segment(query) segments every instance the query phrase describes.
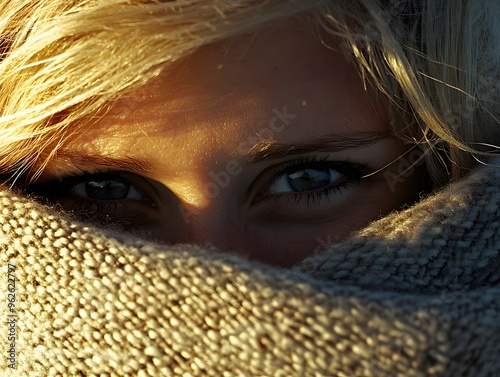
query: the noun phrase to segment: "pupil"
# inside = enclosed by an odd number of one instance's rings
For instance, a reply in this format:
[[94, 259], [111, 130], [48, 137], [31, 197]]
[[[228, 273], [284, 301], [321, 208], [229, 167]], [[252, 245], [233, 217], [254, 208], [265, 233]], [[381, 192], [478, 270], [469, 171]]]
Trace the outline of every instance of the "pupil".
[[330, 169], [303, 169], [299, 171], [288, 175], [288, 183], [291, 188], [295, 191], [301, 192], [302, 191], [310, 191], [315, 190], [321, 188], [330, 184]]
[[129, 191], [130, 185], [118, 181], [110, 180], [104, 180], [102, 181], [91, 181], [87, 182], [85, 186], [87, 195], [92, 199], [101, 200], [117, 200], [126, 198]]

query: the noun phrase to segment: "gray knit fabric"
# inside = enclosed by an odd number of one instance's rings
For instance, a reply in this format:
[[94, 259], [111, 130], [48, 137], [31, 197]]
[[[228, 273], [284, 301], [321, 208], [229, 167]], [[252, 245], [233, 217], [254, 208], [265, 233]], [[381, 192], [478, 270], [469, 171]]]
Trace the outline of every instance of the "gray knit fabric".
[[[247, 261], [237, 256], [188, 246], [163, 246], [92, 228], [70, 220], [30, 200], [5, 190], [0, 192], [1, 322], [1, 371], [4, 376], [340, 376], [348, 377], [391, 376], [500, 376], [500, 168], [482, 167], [465, 179], [407, 209], [376, 222], [344, 242], [316, 254], [291, 271], [287, 271]], [[8, 318], [15, 318], [15, 369], [9, 368]], [[14, 306], [7, 306], [8, 268], [10, 263], [16, 277]]]

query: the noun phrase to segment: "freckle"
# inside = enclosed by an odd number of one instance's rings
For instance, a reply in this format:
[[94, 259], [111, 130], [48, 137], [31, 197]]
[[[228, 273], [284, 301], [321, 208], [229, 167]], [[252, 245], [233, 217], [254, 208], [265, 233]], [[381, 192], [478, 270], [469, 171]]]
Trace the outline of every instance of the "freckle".
[[301, 104], [303, 105], [301, 106], [307, 106], [307, 104], [306, 100], [302, 100]]

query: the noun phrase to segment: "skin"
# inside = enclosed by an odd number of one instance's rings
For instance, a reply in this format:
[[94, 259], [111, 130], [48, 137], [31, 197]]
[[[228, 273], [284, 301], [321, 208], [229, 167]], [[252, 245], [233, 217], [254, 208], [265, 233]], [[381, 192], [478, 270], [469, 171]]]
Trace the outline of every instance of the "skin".
[[[422, 171], [413, 169], [395, 183], [387, 178], [404, 171], [398, 159], [410, 146], [390, 136], [388, 106], [374, 92], [365, 89], [354, 65], [350, 64], [340, 49], [327, 48], [300, 22], [285, 22], [272, 28], [205, 46], [149, 83], [112, 104], [110, 111], [82, 134], [76, 135], [64, 145], [57, 158], [51, 161], [38, 182], [39, 188], [53, 181], [64, 182], [66, 175], [118, 170], [137, 189], [125, 199], [114, 201], [88, 199], [84, 182], [51, 195], [53, 200], [87, 218], [105, 218], [135, 230], [140, 236], [160, 242], [211, 244], [222, 250], [234, 251], [263, 262], [288, 267], [326, 246], [325, 242], [337, 242], [376, 219], [415, 200], [422, 187]], [[362, 175], [370, 175], [351, 183], [344, 174], [331, 172], [332, 180], [327, 187], [335, 189], [328, 194], [318, 194], [324, 188], [302, 193], [286, 192], [287, 177], [277, 181], [277, 166], [305, 158], [365, 165]], [[263, 152], [284, 144], [291, 148], [329, 137], [336, 142], [330, 147], [268, 156]], [[353, 148], [346, 142], [369, 134], [371, 142]], [[259, 162], [252, 163], [253, 153], [258, 151]], [[313, 161], [309, 169], [318, 170]]]

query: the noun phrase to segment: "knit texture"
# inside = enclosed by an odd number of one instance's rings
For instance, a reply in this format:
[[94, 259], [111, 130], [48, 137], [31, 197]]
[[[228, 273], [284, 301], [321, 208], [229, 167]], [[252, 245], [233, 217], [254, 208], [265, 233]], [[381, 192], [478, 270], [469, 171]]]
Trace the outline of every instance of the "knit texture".
[[[79, 223], [6, 189], [0, 191], [0, 287], [1, 348], [0, 369], [2, 376], [340, 376], [348, 377], [391, 376], [500, 376], [500, 370], [500, 168], [482, 166], [465, 179], [407, 209], [377, 221], [345, 241], [317, 253], [292, 270], [284, 270], [248, 261], [235, 255], [189, 246], [168, 246], [155, 244]], [[15, 319], [15, 369], [9, 368], [10, 330], [8, 318]], [[16, 279], [14, 305], [8, 306], [8, 271], [9, 265]]]

